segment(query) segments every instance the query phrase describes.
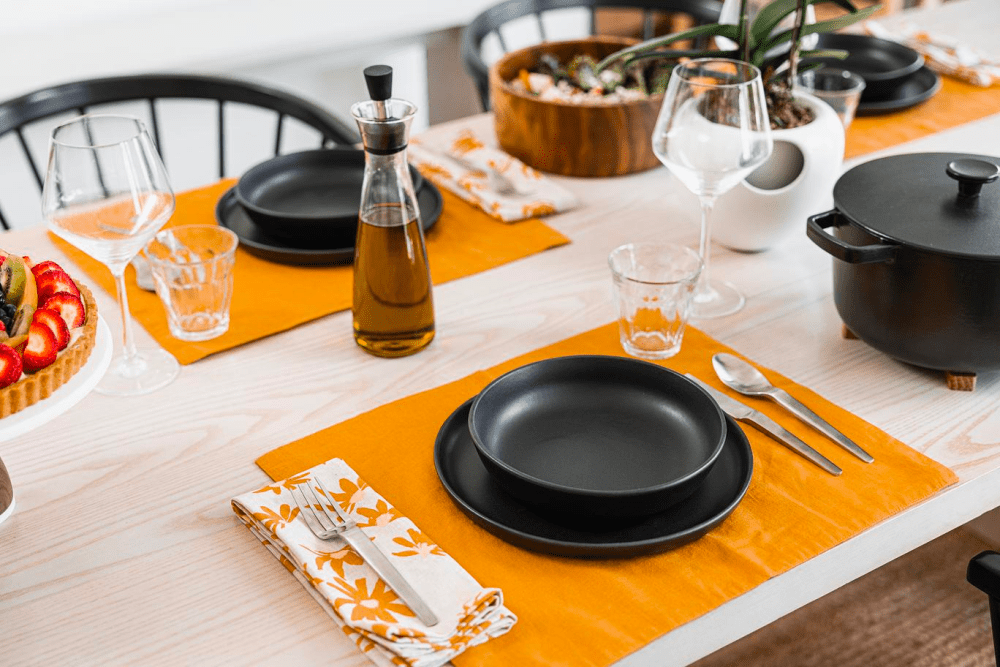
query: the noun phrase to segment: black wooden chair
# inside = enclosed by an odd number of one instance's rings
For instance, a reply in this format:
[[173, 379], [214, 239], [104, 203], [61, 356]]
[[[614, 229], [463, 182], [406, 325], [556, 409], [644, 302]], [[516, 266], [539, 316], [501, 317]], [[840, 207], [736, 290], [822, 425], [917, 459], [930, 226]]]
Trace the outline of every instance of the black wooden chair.
[[523, 17], [533, 15], [542, 41], [547, 41], [542, 15], [549, 12], [574, 8], [583, 8], [589, 10], [589, 35], [597, 33], [597, 13], [599, 9], [612, 8], [641, 10], [643, 14], [643, 40], [655, 36], [656, 15], [664, 13], [689, 15], [695, 25], [717, 22], [722, 8], [721, 0], [507, 0], [480, 13], [464, 30], [461, 42], [461, 51], [465, 68], [475, 82], [483, 109], [487, 111], [490, 107], [488, 87], [488, 65], [482, 56], [482, 45], [488, 35], [495, 34], [501, 48], [505, 53], [509, 51], [501, 31], [501, 26]]
[[[292, 118], [319, 132], [319, 146], [354, 144], [360, 140], [354, 129], [316, 104], [292, 94], [263, 85], [229, 78], [178, 74], [152, 74], [94, 79], [63, 84], [35, 91], [0, 104], [0, 139], [11, 133], [15, 134], [40, 192], [46, 176], [33, 157], [25, 136], [25, 128], [37, 121], [70, 112], [82, 114], [99, 112], [96, 106], [136, 101], [148, 103], [151, 135], [170, 171], [161, 140], [161, 120], [157, 108], [158, 101], [169, 99], [191, 99], [213, 101], [217, 104], [218, 168], [219, 179], [226, 176], [226, 103], [237, 103], [274, 112], [274, 155], [280, 154], [286, 119]], [[11, 228], [0, 210], [0, 224], [5, 229]]]
[[967, 581], [988, 595], [991, 615], [992, 630], [996, 660], [1000, 665], [1000, 553], [989, 551], [985, 551], [974, 557], [970, 562], [967, 572]]

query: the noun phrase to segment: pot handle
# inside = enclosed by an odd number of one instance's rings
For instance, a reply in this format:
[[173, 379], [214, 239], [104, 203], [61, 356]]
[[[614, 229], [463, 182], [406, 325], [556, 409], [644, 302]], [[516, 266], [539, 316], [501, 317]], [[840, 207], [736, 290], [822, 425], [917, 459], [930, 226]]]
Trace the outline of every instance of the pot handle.
[[837, 209], [808, 217], [807, 236], [818, 246], [836, 259], [852, 264], [858, 264], [882, 262], [890, 262], [894, 260], [898, 246], [889, 244], [877, 244], [862, 246], [855, 246], [847, 243], [826, 232], [826, 228], [848, 224]]

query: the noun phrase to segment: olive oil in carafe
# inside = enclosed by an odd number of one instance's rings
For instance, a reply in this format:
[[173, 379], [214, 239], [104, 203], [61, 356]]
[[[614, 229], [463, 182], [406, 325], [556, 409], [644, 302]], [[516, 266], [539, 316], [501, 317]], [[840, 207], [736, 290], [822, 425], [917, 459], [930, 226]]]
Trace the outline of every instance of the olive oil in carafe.
[[353, 319], [355, 341], [361, 348], [377, 356], [398, 357], [414, 353], [426, 347], [434, 337], [435, 331], [432, 291], [424, 245], [418, 219], [399, 202], [373, 205], [362, 211], [357, 233], [354, 274]]

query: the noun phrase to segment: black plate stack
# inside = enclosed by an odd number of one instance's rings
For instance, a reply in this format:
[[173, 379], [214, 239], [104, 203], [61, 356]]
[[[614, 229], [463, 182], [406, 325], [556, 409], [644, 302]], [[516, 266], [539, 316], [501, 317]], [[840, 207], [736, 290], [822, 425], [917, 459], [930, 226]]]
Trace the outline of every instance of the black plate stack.
[[849, 53], [845, 59], [829, 58], [810, 58], [802, 60], [804, 64], [819, 62], [827, 66], [851, 71], [861, 76], [865, 81], [866, 86], [857, 111], [858, 115], [870, 115], [902, 110], [924, 102], [938, 92], [941, 86], [940, 77], [924, 64], [924, 59], [918, 52], [897, 42], [860, 34], [824, 33], [818, 35], [819, 40], [816, 49], [844, 50]]
[[[350, 148], [330, 148], [286, 154], [270, 159], [248, 170], [234, 187], [221, 197], [215, 210], [218, 223], [236, 233], [244, 250], [270, 261], [296, 265], [326, 265], [352, 263], [365, 163], [364, 151]], [[428, 230], [439, 218], [443, 207], [442, 195], [433, 184], [425, 180], [411, 165], [411, 172], [424, 231]]]
[[682, 375], [650, 363], [629, 358], [587, 355], [555, 358], [523, 366], [496, 379], [477, 396], [459, 407], [442, 426], [435, 447], [435, 463], [441, 482], [458, 506], [477, 523], [505, 540], [525, 548], [559, 555], [582, 557], [620, 557], [663, 551], [697, 539], [723, 521], [737, 507], [749, 484], [754, 463], [749, 444], [740, 428], [725, 416], [710, 395]]

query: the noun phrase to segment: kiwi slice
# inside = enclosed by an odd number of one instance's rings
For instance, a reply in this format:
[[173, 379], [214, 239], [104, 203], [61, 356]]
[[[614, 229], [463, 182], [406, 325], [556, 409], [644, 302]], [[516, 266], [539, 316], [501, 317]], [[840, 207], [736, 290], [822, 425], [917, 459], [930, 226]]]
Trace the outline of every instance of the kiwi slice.
[[9, 254], [0, 265], [0, 286], [6, 294], [6, 303], [16, 305], [16, 311], [9, 331], [0, 333], [0, 341], [15, 348], [26, 340], [34, 313], [37, 308], [37, 288], [34, 277], [21, 256]]
[[8, 303], [18, 304], [21, 300], [23, 296], [27, 282], [27, 276], [31, 275], [24, 263], [22, 258], [11, 255], [9, 255], [0, 266], [0, 285], [3, 289]]

